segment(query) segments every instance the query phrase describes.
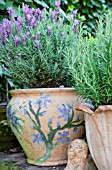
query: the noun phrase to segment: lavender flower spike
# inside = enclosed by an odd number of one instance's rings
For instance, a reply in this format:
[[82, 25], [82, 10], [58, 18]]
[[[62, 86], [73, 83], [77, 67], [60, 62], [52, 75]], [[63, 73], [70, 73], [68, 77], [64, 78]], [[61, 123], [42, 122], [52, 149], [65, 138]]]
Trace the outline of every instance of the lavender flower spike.
[[61, 37], [64, 38], [64, 32], [62, 32]]
[[14, 39], [14, 43], [15, 47], [17, 47], [20, 41], [17, 35], [16, 37], [15, 35]]
[[47, 35], [48, 36], [52, 35], [51, 34], [51, 26], [48, 26]]
[[74, 23], [77, 28], [79, 24], [80, 22], [80, 20], [76, 20], [75, 18]]
[[7, 71], [7, 69], [4, 64], [2, 64], [2, 68], [6, 71]]
[[41, 33], [39, 31], [37, 35], [38, 39], [39, 41], [40, 39], [40, 35]]
[[58, 2], [55, 2], [55, 6], [58, 8], [59, 8], [61, 4], [60, 1], [56, 1]]
[[51, 16], [52, 20], [55, 20], [56, 18], [57, 13], [54, 9], [54, 11], [52, 11]]
[[21, 60], [21, 53], [18, 54], [18, 59]]
[[11, 18], [13, 18], [14, 10], [12, 7], [9, 7], [7, 12], [9, 13], [9, 18], [13, 19]]
[[40, 49], [40, 45], [38, 40], [35, 41], [37, 50], [39, 50]]
[[73, 10], [72, 12], [74, 16], [74, 19], [76, 19], [77, 11], [79, 10], [75, 9], [77, 10]]
[[27, 43], [26, 42], [26, 35], [21, 35], [23, 44]]

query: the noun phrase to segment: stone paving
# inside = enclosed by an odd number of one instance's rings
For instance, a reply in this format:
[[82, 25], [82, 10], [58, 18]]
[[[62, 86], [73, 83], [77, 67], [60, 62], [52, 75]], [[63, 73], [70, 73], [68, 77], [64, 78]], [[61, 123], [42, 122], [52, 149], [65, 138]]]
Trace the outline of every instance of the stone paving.
[[6, 153], [0, 152], [0, 162], [1, 162], [0, 166], [0, 170], [6, 170], [4, 169], [6, 168], [2, 169], [4, 168], [1, 169], [2, 166], [3, 168], [2, 164], [3, 163], [7, 165], [5, 166], [11, 165], [12, 168], [16, 167], [14, 168], [16, 169], [18, 167], [22, 169], [23, 170], [65, 170], [63, 169], [67, 166], [66, 165], [58, 166], [49, 167], [37, 166], [31, 165], [26, 162], [26, 158], [24, 153], [23, 152], [17, 153]]

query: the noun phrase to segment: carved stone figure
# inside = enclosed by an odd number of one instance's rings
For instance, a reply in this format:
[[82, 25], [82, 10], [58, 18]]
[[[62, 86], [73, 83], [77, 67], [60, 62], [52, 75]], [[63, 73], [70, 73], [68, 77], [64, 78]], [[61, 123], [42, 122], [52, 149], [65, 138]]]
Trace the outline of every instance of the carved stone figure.
[[88, 146], [86, 142], [84, 140], [80, 139], [77, 139], [73, 141], [69, 144], [68, 149], [68, 162], [66, 167], [65, 170], [84, 170], [84, 168], [86, 160], [88, 153]]

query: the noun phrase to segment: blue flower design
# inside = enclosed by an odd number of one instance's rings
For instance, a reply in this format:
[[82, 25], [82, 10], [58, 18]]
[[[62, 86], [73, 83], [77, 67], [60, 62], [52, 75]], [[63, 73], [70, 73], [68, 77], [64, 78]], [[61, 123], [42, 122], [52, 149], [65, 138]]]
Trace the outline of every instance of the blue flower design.
[[52, 118], [53, 117], [49, 118], [49, 123], [52, 124]]
[[28, 112], [27, 109], [24, 109], [23, 112], [25, 116]]
[[14, 113], [11, 109], [11, 107], [9, 107], [7, 113], [7, 118], [10, 122], [16, 124], [14, 123], [18, 123], [17, 117], [16, 117]]
[[57, 110], [59, 111], [61, 115], [57, 117], [60, 119], [60, 118], [64, 118], [64, 121], [68, 121], [69, 117], [71, 117], [70, 111], [71, 109], [70, 105], [67, 104], [68, 108], [66, 108], [65, 104], [62, 104], [62, 108], [58, 108]]
[[70, 142], [70, 138], [68, 137], [69, 133], [69, 131], [64, 131], [63, 133], [59, 132], [58, 131], [58, 135], [61, 137], [57, 138], [58, 143], [59, 142], [62, 142], [62, 146], [63, 145], [69, 142]]
[[40, 94], [40, 98], [38, 98], [36, 99], [36, 103], [40, 104], [39, 105], [39, 107], [45, 106], [43, 107], [47, 108], [47, 104], [52, 102], [51, 101], [51, 100], [48, 99], [52, 96], [49, 94], [45, 96], [44, 96], [42, 92]]
[[41, 142], [44, 142], [43, 138], [43, 134], [42, 136], [39, 132], [39, 134], [31, 134], [31, 135], [34, 139], [33, 138], [33, 143], [38, 143], [39, 146], [41, 146]]
[[78, 132], [78, 128], [76, 127], [74, 127], [73, 132], [77, 133]]
[[45, 111], [41, 112], [42, 117], [43, 116], [47, 114], [45, 113], [48, 111]]
[[57, 123], [57, 127], [60, 127], [61, 125], [59, 121]]

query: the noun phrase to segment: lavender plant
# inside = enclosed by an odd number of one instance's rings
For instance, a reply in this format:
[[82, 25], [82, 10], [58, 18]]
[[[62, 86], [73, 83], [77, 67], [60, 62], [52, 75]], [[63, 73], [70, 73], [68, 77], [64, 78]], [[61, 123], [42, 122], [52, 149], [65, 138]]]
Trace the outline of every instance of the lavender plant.
[[108, 14], [103, 17], [99, 18], [98, 25], [96, 29], [96, 33], [95, 38], [89, 36], [89, 38], [83, 36], [83, 28], [80, 32], [76, 38], [76, 40], [74, 44], [74, 50], [71, 48], [67, 53], [67, 57], [70, 71], [71, 71], [73, 78], [75, 82], [75, 90], [79, 92], [82, 96], [83, 98], [87, 99], [91, 99], [96, 108], [99, 105], [104, 104], [112, 104], [112, 12], [109, 12]]
[[29, 8], [29, 5], [24, 5], [22, 9], [19, 9], [19, 16], [16, 18], [14, 18], [14, 9], [10, 7], [8, 10], [10, 20], [6, 19], [3, 19], [3, 23], [0, 27], [0, 64], [3, 71], [7, 72], [12, 81], [16, 88], [48, 87], [54, 84], [62, 85], [67, 86], [71, 86], [70, 80], [70, 76], [69, 71], [64, 53], [68, 48], [72, 47], [75, 37], [77, 33], [79, 21], [76, 18], [77, 11], [73, 11], [73, 17], [69, 18], [69, 20], [62, 15], [60, 11], [60, 2], [58, 2], [55, 4], [57, 8], [55, 10], [47, 12], [45, 9], [40, 10], [39, 8], [37, 9]]

